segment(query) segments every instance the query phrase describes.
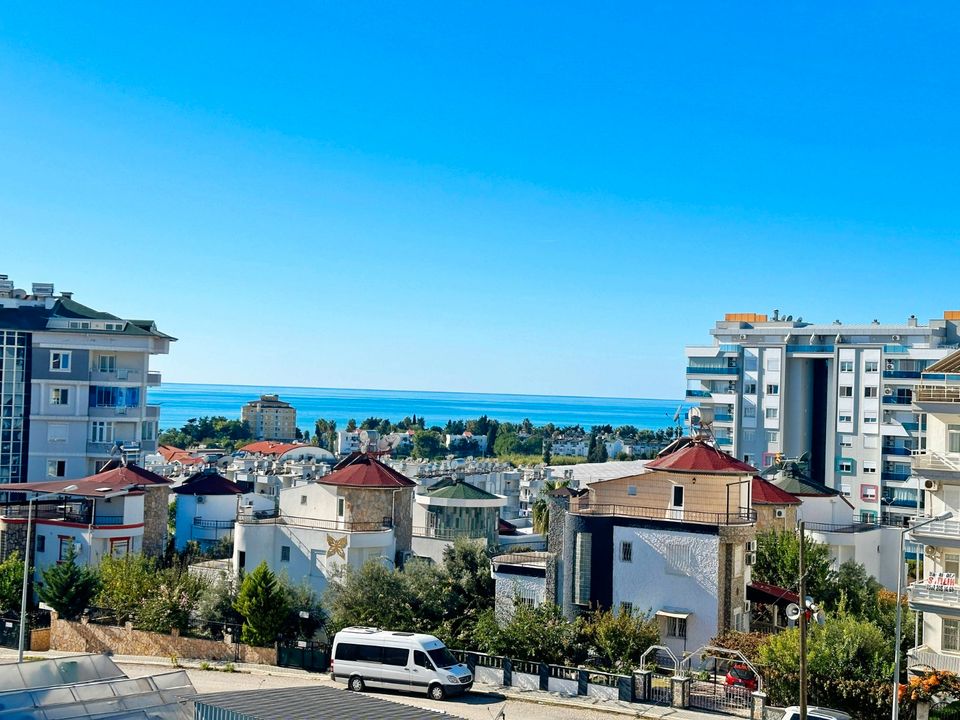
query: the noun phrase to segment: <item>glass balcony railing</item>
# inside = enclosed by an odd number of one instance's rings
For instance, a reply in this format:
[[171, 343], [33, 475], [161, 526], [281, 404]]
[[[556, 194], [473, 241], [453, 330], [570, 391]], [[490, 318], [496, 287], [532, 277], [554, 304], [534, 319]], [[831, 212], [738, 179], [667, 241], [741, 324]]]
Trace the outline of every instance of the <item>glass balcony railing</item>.
[[901, 456], [910, 456], [912, 452], [910, 448], [902, 447], [897, 447], [885, 446], [881, 449], [884, 454]]
[[709, 391], [701, 390], [686, 390], [685, 397], [707, 398], [711, 397], [711, 393]]
[[910, 471], [883, 471], [881, 474], [881, 479], [883, 480], [899, 482], [908, 480], [910, 476]]
[[902, 422], [901, 424], [904, 429], [911, 432], [919, 432], [919, 422]]
[[688, 366], [686, 369], [687, 374], [729, 375], [735, 375], [739, 374], [739, 368], [735, 367], [717, 367], [695, 366]]
[[740, 349], [740, 346], [735, 344], [720, 344], [720, 351], [724, 353], [729, 352], [735, 352], [739, 353]]
[[884, 396], [882, 400], [883, 404], [890, 405], [910, 405], [912, 402], [912, 396], [894, 395]]
[[717, 445], [724, 446], [728, 446], [732, 445], [732, 439], [728, 437], [715, 437], [715, 441]]
[[909, 347], [904, 345], [890, 344], [886, 344], [884, 347], [884, 352], [888, 354], [904, 354], [909, 351]]
[[918, 379], [922, 376], [920, 371], [890, 370], [883, 370], [883, 378], [898, 379]]
[[786, 349], [788, 353], [794, 352], [807, 353], [834, 353], [834, 345], [788, 345]]
[[721, 422], [733, 422], [733, 415], [728, 413], [714, 413], [714, 420]]

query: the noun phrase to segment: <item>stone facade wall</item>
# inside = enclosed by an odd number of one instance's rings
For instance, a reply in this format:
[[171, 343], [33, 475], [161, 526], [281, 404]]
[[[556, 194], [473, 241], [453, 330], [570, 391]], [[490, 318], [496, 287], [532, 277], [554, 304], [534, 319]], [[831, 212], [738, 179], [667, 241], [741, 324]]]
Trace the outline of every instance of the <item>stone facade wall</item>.
[[[772, 530], [793, 532], [797, 525], [797, 506], [778, 506], [763, 504], [754, 505], [757, 515], [757, 522], [756, 526], [757, 532], [762, 532]], [[785, 517], [781, 518], [776, 518], [776, 510], [785, 510]]]
[[382, 522], [384, 518], [394, 517], [394, 533], [397, 553], [410, 550], [412, 542], [412, 519], [413, 487], [390, 490], [363, 488], [341, 487], [338, 494], [345, 499], [346, 510], [344, 518], [347, 522]]
[[142, 553], [149, 557], [161, 557], [164, 553], [166, 548], [168, 527], [167, 523], [170, 491], [167, 485], [145, 486], [144, 505], [144, 531], [142, 541]]
[[[16, 551], [19, 555], [21, 559], [25, 556], [26, 540], [26, 522], [8, 522], [0, 521], [0, 561], [4, 560], [11, 554]], [[31, 528], [31, 532], [35, 532], [36, 526], [34, 523]]]
[[[736, 613], [742, 613], [745, 619], [749, 615], [744, 612], [745, 591], [750, 570], [744, 561], [747, 543], [756, 541], [756, 528], [753, 524], [742, 526], [725, 526], [720, 528], [721, 550], [719, 556], [718, 574], [720, 582], [720, 591], [718, 613], [718, 630], [736, 629], [734, 621]], [[747, 630], [746, 625], [741, 628]]]
[[[175, 631], [170, 635], [134, 630], [129, 622], [125, 627], [100, 625], [62, 620], [52, 613], [49, 635], [49, 646], [51, 650], [70, 652], [99, 653], [108, 652], [119, 655], [153, 656], [168, 658], [172, 657], [211, 660], [234, 661], [236, 646], [232, 642], [179, 636]], [[276, 665], [277, 653], [275, 648], [261, 648], [239, 644], [239, 662]]]

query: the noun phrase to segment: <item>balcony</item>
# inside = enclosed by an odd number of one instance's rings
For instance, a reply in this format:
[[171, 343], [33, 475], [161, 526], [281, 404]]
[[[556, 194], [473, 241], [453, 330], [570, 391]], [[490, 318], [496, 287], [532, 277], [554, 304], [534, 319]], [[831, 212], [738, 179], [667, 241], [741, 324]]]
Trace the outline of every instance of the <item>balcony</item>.
[[756, 512], [748, 508], [742, 508], [729, 512], [709, 512], [674, 509], [656, 508], [609, 504], [593, 504], [586, 500], [574, 498], [569, 509], [572, 514], [646, 519], [659, 521], [701, 524], [717, 526], [736, 525], [749, 525], [756, 523]]
[[885, 405], [908, 405], [912, 404], [912, 397], [904, 395], [884, 395], [881, 402]]
[[422, 527], [412, 527], [412, 537], [427, 538], [452, 541], [457, 539], [482, 540], [486, 540], [488, 535], [480, 530], [465, 530], [444, 528]]
[[715, 441], [718, 446], [731, 446], [733, 442], [731, 437], [724, 437], [716, 436]]
[[885, 344], [883, 347], [884, 353], [889, 354], [905, 354], [909, 352], [909, 347], [904, 345], [892, 344]]
[[726, 413], [714, 413], [714, 422], [721, 422], [725, 423], [729, 422], [733, 422], [734, 418], [732, 414]]
[[712, 394], [708, 391], [702, 390], [686, 390], [685, 396], [695, 398], [710, 398]]
[[915, 471], [959, 472], [960, 472], [960, 455], [956, 454], [945, 454], [927, 450], [917, 450], [912, 452], [912, 466]]
[[161, 372], [151, 371], [147, 373], [147, 381], [146, 383], [148, 387], [157, 387], [161, 385], [162, 381], [162, 377]]
[[937, 613], [941, 609], [960, 610], [960, 594], [955, 587], [950, 588], [922, 583], [915, 583], [907, 588], [908, 601], [911, 609]]
[[922, 376], [920, 371], [884, 370], [882, 374], [883, 378], [892, 379], [918, 379]]
[[893, 446], [885, 446], [881, 449], [883, 454], [900, 456], [904, 456], [908, 457], [911, 456], [913, 451], [910, 448]]
[[900, 482], [908, 480], [911, 474], [909, 471], [881, 471], [881, 480], [887, 481]]
[[123, 382], [140, 383], [143, 375], [139, 369], [125, 368], [118, 368], [114, 370], [106, 370], [94, 369], [90, 371], [90, 381], [100, 383], [104, 382], [108, 383], [117, 382]]
[[805, 353], [832, 354], [834, 351], [834, 345], [787, 345], [786, 349], [788, 353]]
[[735, 344], [720, 344], [720, 353], [740, 353], [740, 346]]
[[[924, 374], [920, 384], [913, 389], [913, 401], [918, 404], [926, 403], [949, 404], [960, 403], [960, 375]], [[947, 378], [957, 378], [955, 382], [948, 382]], [[944, 382], [936, 382], [940, 377], [944, 377]], [[951, 410], [953, 412], [957, 412], [956, 408]]]
[[[109, 515], [98, 512], [94, 515], [92, 503], [87, 501], [79, 502], [57, 503], [50, 504], [40, 503], [34, 504], [32, 516], [34, 520], [39, 520], [76, 525], [99, 526], [113, 526], [122, 525], [124, 521], [123, 515]], [[26, 520], [28, 513], [28, 504], [16, 503], [0, 507], [0, 519]]]
[[854, 522], [842, 524], [807, 522], [804, 529], [811, 532], [826, 533], [834, 533], [853, 534], [872, 531], [881, 528], [877, 523], [858, 522]]
[[940, 653], [924, 645], [908, 650], [908, 668], [919, 666], [927, 668], [932, 667], [938, 670], [947, 670], [960, 675], [960, 655], [948, 653]]
[[[928, 544], [938, 546], [946, 541], [960, 542], [960, 520], [950, 519], [946, 520], [934, 520], [912, 531], [910, 535], [919, 543]], [[931, 520], [930, 516], [921, 516], [910, 521], [914, 524]]]
[[235, 522], [241, 525], [283, 525], [301, 528], [347, 532], [379, 532], [392, 529], [393, 525], [391, 518], [385, 516], [381, 522], [350, 522], [342, 520], [332, 520], [284, 515], [277, 513], [263, 513], [257, 512], [252, 514], [241, 514]]
[[685, 372], [689, 375], [739, 375], [739, 367], [717, 367], [695, 366], [688, 366]]

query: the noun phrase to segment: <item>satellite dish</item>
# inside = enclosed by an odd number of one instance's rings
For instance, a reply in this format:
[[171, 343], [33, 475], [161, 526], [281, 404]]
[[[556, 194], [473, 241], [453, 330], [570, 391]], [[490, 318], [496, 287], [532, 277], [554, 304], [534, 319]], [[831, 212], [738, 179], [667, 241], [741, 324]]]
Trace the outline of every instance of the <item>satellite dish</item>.
[[785, 609], [785, 614], [788, 620], [795, 621], [799, 619], [801, 612], [800, 606], [795, 603], [789, 603]]
[[825, 623], [825, 615], [822, 609], [818, 609], [814, 616], [814, 620], [820, 625], [823, 626]]
[[689, 414], [690, 424], [693, 426], [699, 425], [701, 422], [701, 411], [699, 407], [694, 407], [690, 409]]

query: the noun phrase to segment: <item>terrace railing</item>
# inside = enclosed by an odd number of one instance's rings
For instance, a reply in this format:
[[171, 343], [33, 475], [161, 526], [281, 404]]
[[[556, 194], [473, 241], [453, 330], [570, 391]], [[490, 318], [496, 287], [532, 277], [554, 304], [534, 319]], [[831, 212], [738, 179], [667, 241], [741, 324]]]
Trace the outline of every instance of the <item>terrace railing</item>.
[[684, 509], [642, 507], [614, 504], [595, 504], [582, 500], [578, 502], [571, 503], [570, 512], [574, 514], [608, 516], [713, 525], [744, 525], [756, 523], [757, 517], [756, 510], [741, 507], [729, 512], [712, 512], [688, 510]]

